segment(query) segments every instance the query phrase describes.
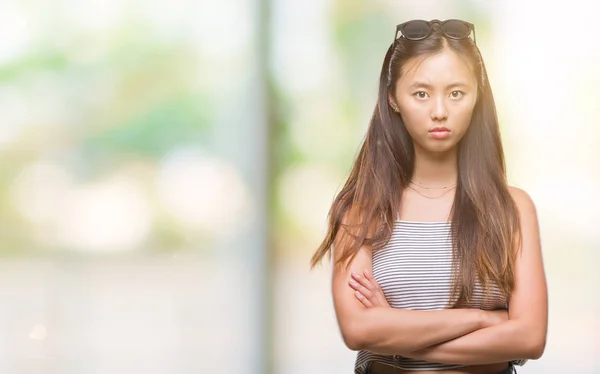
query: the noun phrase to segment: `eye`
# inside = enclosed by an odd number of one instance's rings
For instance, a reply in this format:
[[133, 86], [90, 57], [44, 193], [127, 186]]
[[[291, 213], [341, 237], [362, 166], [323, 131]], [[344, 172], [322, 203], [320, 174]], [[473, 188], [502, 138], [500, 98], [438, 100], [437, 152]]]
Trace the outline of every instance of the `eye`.
[[412, 95], [419, 99], [424, 99], [428, 97], [428, 94], [426, 92], [422, 91], [417, 91], [419, 92], [416, 92]]
[[455, 90], [456, 91], [452, 91], [450, 96], [454, 99], [458, 99], [462, 97], [464, 94], [464, 92], [463, 91]]

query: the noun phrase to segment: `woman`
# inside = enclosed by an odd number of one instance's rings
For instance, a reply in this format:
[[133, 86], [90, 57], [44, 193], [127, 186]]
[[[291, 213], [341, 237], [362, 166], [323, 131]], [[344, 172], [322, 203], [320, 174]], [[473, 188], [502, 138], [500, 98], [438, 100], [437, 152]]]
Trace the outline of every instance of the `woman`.
[[345, 343], [350, 349], [358, 351], [355, 374], [418, 373], [471, 374], [512, 373], [527, 360], [540, 358], [545, 348], [547, 324], [547, 293], [535, 207], [527, 192], [507, 185], [504, 158], [494, 100], [481, 55], [476, 45], [474, 25], [460, 20], [430, 21], [413, 20], [397, 26], [396, 35], [385, 57], [380, 77], [379, 97], [366, 137], [348, 180], [331, 207], [327, 235], [311, 260], [313, 268], [327, 254], [332, 260], [332, 293], [337, 320]]

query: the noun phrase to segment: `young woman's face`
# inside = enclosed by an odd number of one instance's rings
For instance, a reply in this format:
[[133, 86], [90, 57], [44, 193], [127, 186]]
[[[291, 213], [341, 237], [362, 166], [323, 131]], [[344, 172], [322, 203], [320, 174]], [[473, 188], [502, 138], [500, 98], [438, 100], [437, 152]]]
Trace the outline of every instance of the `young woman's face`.
[[389, 97], [392, 107], [398, 109], [408, 131], [413, 139], [415, 148], [420, 148], [425, 151], [434, 152], [442, 152], [450, 150], [458, 143], [468, 129], [477, 97], [477, 84], [472, 71], [468, 64], [453, 51], [445, 49], [438, 53], [426, 56], [419, 56], [410, 60], [403, 66], [400, 77], [396, 85], [395, 97]]

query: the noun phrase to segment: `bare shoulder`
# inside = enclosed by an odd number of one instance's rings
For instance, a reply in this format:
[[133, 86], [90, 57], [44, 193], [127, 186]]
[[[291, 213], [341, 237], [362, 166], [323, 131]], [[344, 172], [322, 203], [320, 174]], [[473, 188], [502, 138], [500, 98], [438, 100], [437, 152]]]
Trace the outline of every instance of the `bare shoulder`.
[[520, 238], [522, 238], [522, 242], [516, 246], [517, 250], [522, 249], [526, 252], [531, 252], [540, 253], [541, 251], [539, 224], [535, 205], [532, 199], [528, 193], [522, 189], [510, 186], [509, 189], [512, 197], [516, 205], [520, 219]]
[[521, 216], [525, 218], [536, 218], [537, 214], [535, 205], [530, 195], [524, 190], [520, 188], [512, 186], [509, 186], [509, 190], [512, 197], [516, 205]]

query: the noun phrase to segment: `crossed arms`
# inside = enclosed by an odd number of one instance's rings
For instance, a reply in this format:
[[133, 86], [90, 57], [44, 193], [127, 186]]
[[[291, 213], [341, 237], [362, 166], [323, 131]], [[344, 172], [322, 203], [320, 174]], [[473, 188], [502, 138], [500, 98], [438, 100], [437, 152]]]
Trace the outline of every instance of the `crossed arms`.
[[488, 364], [523, 359], [538, 359], [543, 353], [546, 341], [548, 304], [546, 283], [543, 265], [537, 218], [533, 202], [524, 191], [513, 189], [513, 197], [519, 209], [521, 219], [522, 247], [515, 264], [515, 288], [510, 297], [508, 311], [485, 311], [477, 309], [453, 309], [434, 311], [417, 311], [388, 308], [385, 301], [373, 299], [374, 306], [368, 308], [357, 296], [354, 289], [349, 286], [352, 272], [360, 274], [366, 284], [370, 277], [365, 277], [364, 270], [373, 268], [370, 248], [362, 248], [347, 269], [334, 269], [332, 281], [333, 300], [338, 322], [345, 343], [351, 350], [366, 350], [381, 354], [396, 355], [440, 363], [469, 365]]

